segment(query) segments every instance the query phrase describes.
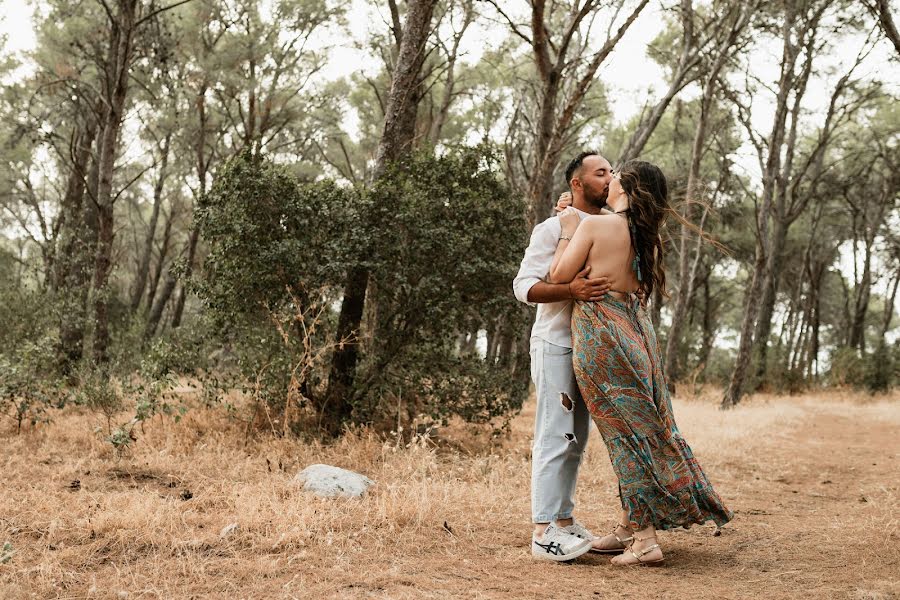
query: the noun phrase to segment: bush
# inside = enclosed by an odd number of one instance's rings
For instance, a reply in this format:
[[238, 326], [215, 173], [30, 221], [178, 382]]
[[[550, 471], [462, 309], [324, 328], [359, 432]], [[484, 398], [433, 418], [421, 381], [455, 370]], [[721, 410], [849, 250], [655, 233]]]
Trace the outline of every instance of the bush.
[[55, 332], [52, 326], [51, 307], [38, 294], [27, 289], [15, 287], [12, 282], [2, 281], [0, 285], [0, 306], [4, 307], [0, 314], [0, 408], [4, 412], [11, 409], [18, 432], [25, 423], [33, 425], [49, 420], [48, 408], [63, 406], [64, 400], [61, 384], [56, 375], [55, 362]]
[[513, 337], [526, 329], [531, 315], [519, 308], [509, 289], [524, 249], [525, 225], [520, 203], [497, 176], [498, 162], [486, 147], [459, 149], [439, 157], [419, 153], [388, 171], [372, 192], [368, 239], [372, 249], [369, 258], [372, 291], [366, 303], [372, 305], [369, 337], [364, 340], [365, 355], [354, 393], [355, 421], [369, 421], [388, 407], [378, 407], [378, 399], [388, 390], [405, 389], [407, 394], [424, 394], [421, 402], [432, 417], [444, 419], [451, 413], [472, 421], [483, 421], [490, 416], [499, 416], [520, 408], [527, 390], [527, 377], [511, 378], [511, 370], [470, 357], [460, 358], [456, 342], [459, 331], [471, 331], [472, 323], [484, 323], [496, 316], [505, 317], [505, 327]]
[[[196, 221], [209, 247], [208, 257], [193, 286], [226, 336], [243, 378], [243, 388], [277, 415], [293, 407], [321, 413], [342, 290], [349, 271], [360, 266], [370, 275], [365, 316], [359, 335], [361, 355], [349, 400], [353, 414], [342, 415], [355, 423], [377, 423], [397, 411], [392, 399], [400, 395], [409, 400], [410, 411], [423, 411], [442, 421], [455, 414], [474, 422], [485, 422], [520, 408], [527, 391], [527, 377], [513, 377], [510, 365], [495, 366], [476, 356], [460, 356], [458, 335], [491, 318], [502, 317], [511, 336], [525, 329], [529, 315], [516, 305], [509, 288], [523, 251], [525, 228], [522, 207], [498, 177], [498, 160], [485, 148], [462, 148], [437, 157], [422, 153], [393, 168], [370, 190], [344, 189], [331, 182], [299, 184], [284, 169], [247, 152], [226, 165], [197, 210]], [[282, 414], [282, 431], [287, 431], [292, 416]]]
[[897, 345], [892, 349], [882, 342], [874, 351], [861, 354], [854, 348], [839, 348], [833, 353], [831, 367], [829, 371], [829, 380], [834, 385], [844, 385], [867, 390], [871, 393], [886, 392], [895, 384], [897, 377]]

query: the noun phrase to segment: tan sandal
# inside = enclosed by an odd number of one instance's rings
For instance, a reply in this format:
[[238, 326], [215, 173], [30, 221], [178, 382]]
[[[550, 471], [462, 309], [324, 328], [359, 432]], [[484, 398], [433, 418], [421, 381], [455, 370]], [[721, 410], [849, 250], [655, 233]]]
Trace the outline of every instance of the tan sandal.
[[616, 525], [607, 535], [611, 535], [621, 544], [621, 548], [606, 548], [598, 549], [591, 546], [591, 552], [603, 554], [619, 554], [628, 548], [630, 542], [634, 541], [634, 537], [633, 535], [624, 539], [619, 537], [616, 532], [619, 527], [628, 530], [627, 526], [617, 522]]
[[[633, 550], [634, 540], [627, 548], [627, 550], [634, 558], [636, 562], [612, 562], [616, 566], [653, 566], [658, 565], [664, 562], [664, 557], [654, 560], [643, 560], [642, 557], [656, 549], [661, 549], [660, 545], [657, 543], [646, 548], [637, 553]], [[649, 536], [645, 538], [637, 538], [636, 536], [632, 536], [635, 541], [643, 541], [651, 539], [655, 539], [655, 536]]]

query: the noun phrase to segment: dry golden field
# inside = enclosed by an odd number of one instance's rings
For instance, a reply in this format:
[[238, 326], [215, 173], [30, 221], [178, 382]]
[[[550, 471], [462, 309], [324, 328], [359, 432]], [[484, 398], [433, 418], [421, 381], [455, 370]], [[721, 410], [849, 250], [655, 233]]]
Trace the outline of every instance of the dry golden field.
[[[160, 416], [149, 423], [128, 455], [118, 457], [94, 430], [100, 417], [68, 407], [49, 425], [17, 434], [8, 419], [0, 421], [0, 545], [10, 541], [15, 554], [0, 567], [0, 598], [507, 598], [839, 598], [866, 599], [895, 598], [900, 592], [900, 544], [898, 487], [900, 483], [900, 395], [872, 398], [850, 392], [835, 391], [792, 397], [755, 396], [731, 412], [717, 410], [712, 390], [693, 399], [676, 399], [676, 419], [711, 480], [737, 517], [715, 537], [711, 525], [661, 534], [667, 562], [663, 568], [619, 569], [599, 555], [588, 555], [568, 565], [532, 561], [529, 552], [529, 451], [532, 404], [513, 422], [511, 436], [494, 441], [460, 427], [444, 433], [442, 442], [423, 440], [407, 446], [363, 432], [328, 447], [263, 435], [247, 440], [242, 426], [218, 410], [191, 410], [179, 424]], [[602, 442], [594, 431], [579, 481], [577, 517], [598, 532], [608, 528], [616, 507], [615, 484]], [[291, 480], [298, 470], [317, 461], [353, 469], [378, 481], [367, 497], [359, 500], [322, 499], [302, 492]], [[221, 538], [221, 529], [238, 522], [236, 532]]]

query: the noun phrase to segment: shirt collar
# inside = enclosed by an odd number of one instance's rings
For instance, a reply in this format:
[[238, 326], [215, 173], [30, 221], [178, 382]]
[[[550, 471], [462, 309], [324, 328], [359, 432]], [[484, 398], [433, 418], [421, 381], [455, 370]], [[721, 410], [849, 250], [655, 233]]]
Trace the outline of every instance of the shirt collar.
[[574, 208], [581, 218], [582, 218], [586, 217], [591, 215], [590, 214], [573, 206], [571, 207]]

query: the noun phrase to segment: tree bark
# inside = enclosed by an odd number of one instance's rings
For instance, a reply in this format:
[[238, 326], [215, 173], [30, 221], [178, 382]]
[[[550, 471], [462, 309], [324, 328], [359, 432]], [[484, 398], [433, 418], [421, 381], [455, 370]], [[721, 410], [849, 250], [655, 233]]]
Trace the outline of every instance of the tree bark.
[[172, 328], [178, 328], [181, 323], [187, 296], [187, 287], [192, 274], [199, 238], [199, 228], [193, 227], [189, 238], [186, 265], [180, 290], [173, 311], [172, 324]]
[[105, 90], [104, 95], [108, 108], [101, 132], [99, 152], [99, 181], [96, 201], [98, 218], [98, 238], [93, 280], [94, 319], [93, 358], [96, 363], [101, 364], [108, 362], [109, 330], [108, 312], [109, 292], [108, 285], [112, 262], [112, 254], [114, 235], [114, 203], [116, 199], [112, 192], [113, 174], [118, 148], [118, 139], [128, 93], [130, 74], [133, 56], [133, 38], [137, 6], [137, 0], [119, 0], [117, 16], [110, 18], [111, 37], [107, 57], [104, 65]]
[[[392, 75], [391, 89], [386, 104], [384, 130], [377, 150], [373, 178], [380, 178], [390, 163], [400, 159], [411, 150], [415, 137], [416, 116], [419, 99], [421, 71], [425, 56], [425, 50], [436, 0], [410, 0], [398, 53], [397, 64]], [[341, 424], [351, 416], [352, 406], [350, 395], [352, 391], [359, 357], [359, 334], [370, 276], [367, 269], [357, 266], [351, 269], [344, 290], [324, 407], [323, 421], [329, 429], [336, 432]]]
[[158, 288], [165, 265], [171, 242], [171, 232], [174, 220], [173, 215], [173, 210], [170, 210], [166, 218], [161, 242], [159, 248], [157, 260], [150, 278], [144, 311], [144, 315], [149, 315], [152, 309]]
[[152, 211], [142, 250], [131, 298], [130, 306], [132, 312], [136, 312], [146, 289], [152, 255], [152, 250], [161, 208], [164, 187], [167, 176], [167, 169], [170, 145], [172, 135], [170, 131], [165, 137], [161, 151], [159, 172], [154, 190]]
[[788, 108], [788, 99], [795, 79], [793, 73], [798, 54], [798, 47], [792, 40], [792, 27], [794, 19], [793, 7], [789, 3], [783, 23], [783, 52], [773, 125], [768, 141], [768, 154], [765, 166], [762, 197], [757, 213], [757, 239], [754, 264], [744, 304], [744, 316], [742, 321], [739, 346], [732, 375], [721, 404], [722, 408], [734, 407], [743, 397], [746, 374], [750, 364], [754, 329], [760, 306], [760, 297], [764, 283], [769, 233], [769, 218], [775, 190], [776, 179], [780, 170], [781, 158]]
[[97, 132], [97, 119], [89, 118], [84, 130], [77, 135], [73, 147], [73, 165], [67, 179], [67, 185], [61, 208], [61, 220], [57, 254], [49, 287], [60, 298], [59, 315], [59, 338], [56, 345], [56, 366], [63, 375], [71, 374], [74, 365], [82, 359], [87, 313], [87, 303], [94, 246], [95, 230], [91, 229], [92, 219], [88, 218], [88, 208], [84, 201], [87, 185], [90, 179], [89, 164], [91, 160], [91, 151]]
[[879, 21], [881, 28], [894, 47], [899, 57], [900, 55], [900, 34], [894, 22], [890, 9], [889, 0], [873, 0], [871, 4], [867, 3], [870, 9]]
[[[692, 206], [699, 201], [701, 184], [700, 170], [705, 146], [709, 118], [715, 96], [719, 85], [718, 78], [735, 44], [747, 25], [754, 8], [750, 6], [738, 11], [733, 22], [716, 50], [715, 59], [706, 77], [700, 102], [700, 113], [692, 145], [691, 158], [686, 187], [684, 217], [687, 222], [692, 218]], [[702, 251], [702, 238], [698, 236], [693, 248], [693, 261], [690, 257], [689, 242], [692, 229], [684, 222], [681, 228], [679, 271], [679, 287], [666, 346], [666, 374], [673, 382], [680, 376], [679, 367], [679, 351], [682, 335], [682, 322], [689, 313], [694, 291], [694, 286]], [[687, 58], [690, 54], [690, 46], [686, 45], [683, 53], [681, 65], [688, 65]], [[708, 212], [708, 207], [704, 212], [700, 228], [703, 228]]]

